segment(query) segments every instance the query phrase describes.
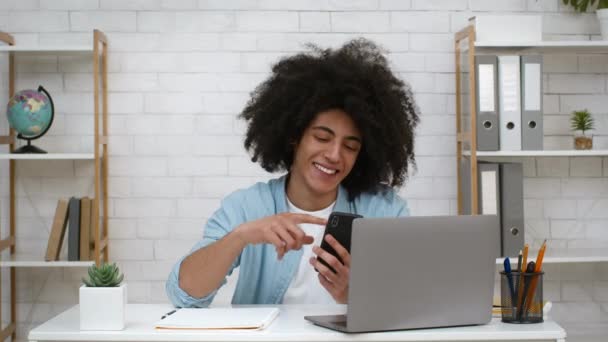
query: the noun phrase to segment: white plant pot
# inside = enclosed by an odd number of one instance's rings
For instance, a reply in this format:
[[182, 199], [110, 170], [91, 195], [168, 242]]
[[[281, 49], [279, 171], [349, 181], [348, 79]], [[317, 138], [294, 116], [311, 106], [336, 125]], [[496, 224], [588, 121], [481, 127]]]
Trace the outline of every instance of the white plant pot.
[[608, 40], [608, 9], [600, 9], [596, 10], [596, 13], [600, 27], [601, 35], [603, 40]]
[[127, 301], [127, 285], [123, 284], [118, 287], [89, 287], [82, 285], [79, 290], [80, 318], [80, 330], [120, 330], [124, 329], [125, 321], [125, 308]]

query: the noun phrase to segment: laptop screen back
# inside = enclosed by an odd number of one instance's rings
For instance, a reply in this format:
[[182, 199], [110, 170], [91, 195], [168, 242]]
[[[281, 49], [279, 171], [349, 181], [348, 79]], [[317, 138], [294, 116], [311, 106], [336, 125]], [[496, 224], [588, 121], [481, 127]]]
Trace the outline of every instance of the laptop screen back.
[[371, 331], [481, 324], [489, 322], [491, 315], [496, 256], [500, 253], [494, 249], [499, 230], [499, 222], [497, 216], [448, 216], [358, 219], [353, 222], [351, 253], [351, 269], [349, 289], [348, 331]]

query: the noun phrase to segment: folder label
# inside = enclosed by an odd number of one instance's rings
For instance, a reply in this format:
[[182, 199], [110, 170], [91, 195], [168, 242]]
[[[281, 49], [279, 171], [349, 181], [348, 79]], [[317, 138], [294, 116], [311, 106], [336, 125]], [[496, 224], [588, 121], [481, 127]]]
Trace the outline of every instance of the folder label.
[[479, 111], [482, 112], [491, 112], [495, 111], [495, 94], [494, 65], [492, 64], [479, 64], [479, 102], [480, 106]]
[[488, 171], [481, 171], [481, 201], [478, 203], [481, 205], [481, 209], [480, 213], [487, 215], [498, 215], [497, 198], [497, 184], [496, 184], [498, 177], [495, 170], [490, 170]]
[[504, 64], [503, 67], [503, 79], [502, 84], [503, 88], [502, 97], [505, 111], [519, 111], [519, 79], [517, 76], [519, 75], [518, 64]]
[[541, 75], [540, 64], [524, 63], [524, 72], [525, 76], [524, 85], [526, 92], [524, 99], [524, 110], [537, 111], [541, 111], [541, 101], [540, 97], [541, 93]]

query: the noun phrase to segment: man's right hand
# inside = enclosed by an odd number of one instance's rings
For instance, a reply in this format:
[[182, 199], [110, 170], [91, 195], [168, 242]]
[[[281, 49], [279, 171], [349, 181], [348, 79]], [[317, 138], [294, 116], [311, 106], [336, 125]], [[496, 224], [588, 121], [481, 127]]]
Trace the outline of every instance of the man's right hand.
[[245, 244], [250, 244], [269, 243], [275, 246], [279, 260], [290, 250], [298, 250], [305, 244], [310, 244], [314, 241], [313, 237], [305, 234], [298, 224], [307, 223], [325, 226], [327, 220], [325, 219], [305, 214], [287, 213], [281, 213], [245, 223], [236, 228], [235, 231]]

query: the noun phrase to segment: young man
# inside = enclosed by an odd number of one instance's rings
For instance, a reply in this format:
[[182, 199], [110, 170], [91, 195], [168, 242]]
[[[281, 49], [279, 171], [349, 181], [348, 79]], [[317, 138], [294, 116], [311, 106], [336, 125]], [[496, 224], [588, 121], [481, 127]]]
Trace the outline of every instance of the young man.
[[[392, 73], [384, 56], [374, 44], [364, 39], [349, 42], [338, 50], [312, 48], [311, 52], [298, 54], [281, 60], [273, 67], [271, 76], [256, 89], [241, 116], [249, 123], [244, 146], [253, 154], [252, 160], [260, 163], [268, 172], [287, 171], [287, 175], [229, 194], [206, 224], [203, 239], [196, 244], [190, 253], [176, 263], [166, 284], [167, 295], [176, 307], [204, 307], [210, 304], [218, 290], [235, 268], [239, 266], [239, 277], [232, 302], [238, 304], [317, 303], [347, 303], [350, 260], [349, 252], [330, 236], [325, 240], [339, 253], [339, 259], [319, 248], [327, 218], [332, 211], [355, 213], [368, 217], [404, 216], [409, 214], [407, 204], [391, 189], [403, 184], [414, 161], [414, 130], [418, 122], [418, 112], [410, 89]], [[335, 269], [335, 273], [317, 260], [317, 255]]]

